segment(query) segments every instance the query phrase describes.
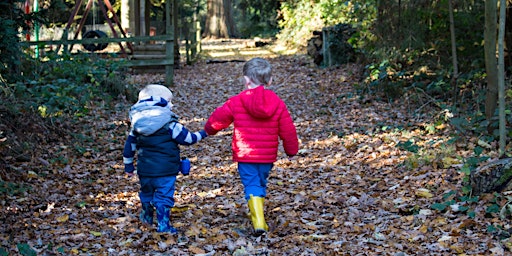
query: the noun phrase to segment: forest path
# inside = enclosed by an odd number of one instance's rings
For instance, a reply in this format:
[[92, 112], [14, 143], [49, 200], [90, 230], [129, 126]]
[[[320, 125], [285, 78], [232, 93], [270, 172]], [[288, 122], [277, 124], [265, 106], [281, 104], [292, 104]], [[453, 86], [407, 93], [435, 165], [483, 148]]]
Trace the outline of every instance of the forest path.
[[202, 41], [201, 52], [201, 58], [208, 61], [225, 60], [246, 60], [255, 57], [274, 58], [284, 53], [289, 53], [295, 51], [288, 50], [284, 47], [277, 44], [273, 44], [269, 39], [257, 39], [206, 39]]
[[[178, 176], [172, 222], [181, 231], [179, 236], [158, 235], [153, 228], [141, 227], [138, 218], [140, 206], [137, 195], [138, 183], [136, 178], [129, 179], [124, 176], [121, 152], [128, 128], [127, 112], [132, 102], [118, 100], [112, 107], [95, 109], [77, 125], [77, 133], [89, 138], [79, 145], [48, 145], [47, 160], [63, 158], [68, 161], [46, 163], [40, 173], [27, 173], [27, 182], [34, 188], [30, 192], [5, 200], [2, 207], [1, 246], [14, 253], [18, 244], [27, 244], [42, 254], [49, 251], [66, 254], [85, 255], [380, 255], [485, 254], [500, 249], [493, 237], [486, 232], [486, 221], [471, 220], [464, 215], [445, 214], [431, 209], [433, 203], [442, 201], [444, 192], [460, 189], [461, 175], [450, 165], [443, 167], [444, 162], [433, 158], [432, 164], [417, 166], [418, 162], [407, 160], [411, 153], [398, 147], [399, 143], [413, 139], [418, 143], [446, 144], [447, 136], [429, 134], [421, 124], [432, 121], [435, 113], [421, 120], [409, 102], [389, 103], [370, 100], [357, 94], [355, 86], [360, 83], [360, 67], [354, 64], [324, 69], [316, 67], [308, 57], [300, 55], [265, 56], [274, 67], [274, 83], [271, 87], [286, 103], [295, 122], [300, 140], [300, 153], [291, 161], [281, 152], [269, 179], [265, 211], [270, 230], [267, 235], [257, 238], [249, 235], [251, 226], [236, 166], [231, 160], [231, 128], [190, 147], [182, 147], [182, 154], [192, 161], [190, 176]], [[175, 92], [174, 109], [183, 124], [193, 131], [199, 130], [215, 108], [242, 90], [242, 62], [210, 63], [205, 58], [192, 65], [185, 65], [175, 71], [175, 84], [171, 89]], [[128, 81], [141, 85], [164, 80], [161, 74], [131, 76]], [[79, 155], [73, 149], [78, 147], [84, 148]]]

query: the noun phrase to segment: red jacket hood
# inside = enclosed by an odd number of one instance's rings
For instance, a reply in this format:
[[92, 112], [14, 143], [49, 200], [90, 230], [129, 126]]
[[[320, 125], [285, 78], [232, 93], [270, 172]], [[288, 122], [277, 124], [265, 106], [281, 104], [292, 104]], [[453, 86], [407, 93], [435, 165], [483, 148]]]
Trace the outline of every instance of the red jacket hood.
[[265, 89], [264, 86], [258, 86], [258, 87], [251, 89], [245, 91], [241, 93], [242, 103], [243, 106], [251, 116], [260, 119], [266, 119], [272, 117], [278, 108], [280, 102], [279, 98], [273, 91]]

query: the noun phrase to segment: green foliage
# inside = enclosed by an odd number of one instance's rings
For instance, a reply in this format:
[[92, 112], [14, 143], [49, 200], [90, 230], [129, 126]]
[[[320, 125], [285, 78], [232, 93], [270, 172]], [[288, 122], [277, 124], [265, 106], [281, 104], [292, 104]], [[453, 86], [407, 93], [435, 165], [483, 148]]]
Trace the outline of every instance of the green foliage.
[[414, 169], [418, 168], [422, 166], [432, 166], [435, 168], [447, 168], [455, 162], [459, 161], [453, 158], [455, 150], [454, 141], [433, 140], [425, 142], [420, 146], [412, 139], [407, 141], [398, 143], [397, 147], [401, 149], [406, 150], [412, 153], [404, 162], [405, 166], [410, 169]]
[[24, 243], [19, 243], [21, 244], [17, 244], [18, 251], [19, 251], [21, 255], [26, 256], [37, 256], [37, 252], [28, 244]]
[[21, 35], [26, 33], [30, 28], [30, 24], [36, 22], [43, 23], [45, 22], [44, 15], [46, 14], [46, 10], [41, 10], [41, 12], [33, 14], [25, 14], [21, 8], [23, 6], [24, 0], [13, 0], [11, 1], [0, 1], [0, 80], [3, 83], [13, 82], [17, 80], [21, 77], [20, 66], [23, 54], [19, 45]]
[[[438, 96], [442, 99], [446, 99], [453, 88], [450, 82], [452, 76], [451, 39], [449, 24], [448, 2], [444, 1], [418, 3], [414, 1], [404, 1], [398, 2], [389, 0], [379, 1], [379, 12], [370, 33], [360, 44], [360, 50], [364, 52], [371, 63], [380, 63], [387, 62], [396, 69], [396, 73], [405, 74], [394, 79], [397, 89], [391, 91], [398, 92], [413, 81], [419, 81], [414, 86], [419, 86], [429, 95]], [[473, 78], [483, 70], [483, 50], [482, 43], [484, 6], [482, 2], [473, 2], [465, 4], [457, 5], [454, 16], [457, 50], [459, 78], [458, 83], [466, 85], [470, 83], [475, 85]], [[397, 80], [406, 80], [401, 85]], [[417, 77], [419, 72], [423, 73], [422, 77]], [[395, 10], [400, 9], [399, 15]]]
[[[383, 0], [379, 1], [370, 0], [359, 1], [321, 0], [310, 1], [303, 0], [299, 1], [286, 1], [281, 4], [282, 18], [279, 23], [281, 30], [277, 37], [293, 46], [305, 46], [313, 31], [338, 24], [348, 24], [356, 31], [348, 41], [358, 54], [365, 57], [357, 60], [366, 64], [366, 80], [360, 86], [360, 93], [375, 95], [384, 100], [394, 100], [400, 97], [411, 88], [440, 100], [448, 99], [454, 90], [452, 80], [452, 52], [448, 4], [447, 0], [428, 2]], [[483, 33], [484, 9], [483, 2], [472, 2], [457, 3], [453, 12], [456, 38], [458, 69], [457, 92], [469, 93], [482, 88], [471, 88], [481, 83], [484, 66], [482, 38]], [[339, 39], [333, 39], [333, 41], [346, 42]]]
[[355, 61], [355, 51], [353, 47], [349, 42], [356, 31], [352, 27], [351, 25], [345, 24], [338, 24], [323, 29], [327, 35], [324, 44], [328, 46], [323, 48], [327, 48], [329, 53], [329, 58], [326, 56], [324, 56], [324, 62], [329, 59], [328, 65], [339, 65], [344, 64]]
[[476, 170], [476, 169], [479, 165], [481, 163], [489, 159], [489, 157], [481, 154], [484, 150], [480, 147], [478, 146], [474, 148], [474, 156], [468, 157], [464, 159], [464, 161], [463, 165], [460, 170], [460, 172], [464, 174], [463, 183], [464, 184], [465, 184], [462, 188], [462, 192], [467, 195], [471, 194], [472, 189], [469, 182], [470, 181], [471, 173]]
[[[72, 12], [75, 5], [76, 0], [75, 1], [65, 0], [53, 0], [48, 3], [49, 5], [47, 11], [47, 13], [43, 15], [51, 26], [62, 26], [68, 22], [69, 16]], [[116, 9], [118, 2], [120, 6], [120, 1], [111, 1], [115, 9]], [[99, 19], [103, 19], [100, 15]], [[91, 16], [93, 15], [88, 15]]]
[[[466, 193], [459, 191], [452, 190], [442, 195], [442, 201], [431, 205], [432, 209], [442, 212], [446, 212], [450, 211], [456, 214], [465, 214], [469, 217], [474, 219], [477, 213], [474, 210], [479, 202], [479, 197], [467, 195]], [[503, 197], [499, 193], [494, 193], [492, 199], [487, 204], [483, 213], [483, 217], [490, 218], [495, 218], [498, 213], [503, 220], [507, 217], [505, 213], [508, 205], [510, 201], [502, 207], [499, 203]], [[490, 225], [487, 228], [487, 232], [495, 234], [499, 236], [503, 235], [510, 236], [509, 232], [504, 232], [503, 227]]]
[[111, 92], [116, 96], [121, 93], [124, 87], [120, 75], [117, 71], [119, 68], [117, 62], [95, 57], [93, 55], [79, 54], [77, 55], [50, 55], [44, 60], [27, 59], [23, 66], [24, 79], [6, 86], [6, 98], [11, 98], [11, 101], [18, 101], [17, 107], [20, 109], [30, 109], [38, 112], [44, 117], [67, 116], [80, 115], [87, 114], [89, 105], [99, 101], [107, 100], [111, 97], [105, 92]]
[[[280, 11], [283, 17], [279, 21], [279, 26], [281, 30], [277, 37], [284, 42], [290, 45], [300, 47], [306, 46], [308, 39], [312, 37], [312, 31], [320, 30], [324, 27], [331, 26], [342, 23], [350, 25], [358, 29], [358, 33], [354, 35], [360, 38], [372, 37], [369, 33], [369, 29], [373, 24], [376, 12], [376, 4], [375, 0], [359, 1], [325, 0], [306, 1], [308, 0], [294, 1], [289, 0], [281, 3]], [[357, 40], [351, 43], [358, 44]]]
[[379, 95], [379, 93], [383, 93], [387, 100], [392, 100], [402, 95], [404, 87], [405, 80], [401, 78], [403, 78], [404, 72], [400, 70], [400, 66], [396, 65], [388, 60], [384, 60], [379, 64], [371, 64], [365, 67], [367, 74], [364, 82], [362, 87], [360, 84], [358, 89], [361, 93], [365, 93]]
[[19, 66], [19, 57], [21, 52], [18, 46], [19, 42], [18, 33], [19, 33], [18, 28], [24, 26], [26, 29], [25, 21], [22, 10], [16, 7], [16, 4], [20, 4], [24, 1], [19, 0], [12, 2], [4, 1], [0, 2], [0, 77], [2, 80], [13, 81], [18, 73], [17, 67]]
[[415, 144], [413, 140], [409, 140], [405, 142], [399, 142], [397, 145], [398, 148], [414, 153], [418, 153], [419, 149], [419, 146]]
[[479, 197], [473, 197], [462, 195], [457, 191], [452, 190], [442, 195], [443, 201], [439, 203], [435, 203], [431, 205], [431, 208], [442, 212], [450, 210], [455, 213], [463, 213], [467, 214], [471, 218], [475, 218], [476, 214], [474, 210], [471, 209], [472, 205], [478, 203]]
[[242, 38], [249, 38], [257, 36], [262, 37], [274, 37], [278, 31], [278, 27], [277, 18], [279, 6], [279, 1], [267, 0], [262, 1], [258, 0], [240, 0], [235, 8], [235, 20], [237, 20], [237, 27]]
[[312, 36], [312, 32], [316, 30], [321, 30], [325, 25], [321, 18], [322, 14], [320, 9], [314, 2], [308, 1], [289, 1], [281, 3], [281, 12], [283, 16], [279, 23], [279, 27], [283, 30], [276, 36], [282, 41], [293, 46], [307, 46], [307, 40]]
[[0, 194], [3, 194], [11, 196], [16, 195], [21, 195], [26, 192], [31, 190], [31, 187], [27, 185], [9, 182], [4, 181], [0, 179]]

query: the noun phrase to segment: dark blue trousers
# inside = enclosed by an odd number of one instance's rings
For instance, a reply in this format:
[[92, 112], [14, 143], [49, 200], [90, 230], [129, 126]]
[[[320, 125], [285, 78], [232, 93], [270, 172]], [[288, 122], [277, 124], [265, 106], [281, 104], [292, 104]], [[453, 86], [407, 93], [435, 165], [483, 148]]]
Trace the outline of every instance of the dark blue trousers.
[[157, 177], [153, 178], [147, 177], [139, 177], [140, 183], [141, 188], [140, 189], [139, 196], [141, 203], [151, 203], [155, 208], [164, 207], [172, 208], [174, 205], [174, 199], [176, 176], [166, 176], [164, 177]]

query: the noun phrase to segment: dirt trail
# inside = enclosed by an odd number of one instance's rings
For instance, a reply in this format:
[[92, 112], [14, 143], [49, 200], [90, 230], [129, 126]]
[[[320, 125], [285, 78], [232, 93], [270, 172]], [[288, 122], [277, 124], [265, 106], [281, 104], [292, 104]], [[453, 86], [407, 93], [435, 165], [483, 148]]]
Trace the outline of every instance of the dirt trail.
[[[463, 223], [464, 218], [430, 211], [430, 205], [441, 198], [443, 193], [460, 185], [461, 178], [453, 168], [427, 168], [410, 169], [403, 163], [409, 153], [398, 148], [396, 143], [421, 134], [409, 106], [360, 100], [353, 87], [359, 80], [359, 67], [352, 64], [336, 68], [322, 69], [315, 67], [307, 57], [298, 55], [284, 56], [267, 56], [274, 68], [274, 83], [271, 87], [287, 104], [296, 124], [301, 144], [300, 154], [291, 162], [281, 152], [270, 178], [265, 212], [271, 231], [265, 236], [256, 238], [249, 235], [250, 227], [243, 191], [230, 151], [231, 130], [227, 130], [196, 145], [182, 148], [182, 154], [192, 160], [191, 176], [178, 177], [172, 223], [181, 231], [179, 236], [159, 235], [151, 228], [140, 227], [138, 220], [139, 204], [137, 196], [137, 179], [126, 179], [123, 173], [121, 150], [127, 131], [127, 112], [131, 102], [119, 102], [106, 110], [99, 108], [83, 120], [81, 133], [94, 138], [93, 142], [83, 142], [88, 151], [81, 156], [75, 155], [63, 145], [52, 145], [51, 149], [70, 159], [67, 164], [48, 166], [45, 175], [38, 174], [27, 181], [36, 188], [27, 195], [10, 197], [3, 205], [0, 246], [14, 251], [17, 243], [27, 243], [39, 251], [83, 255], [415, 255], [468, 253], [472, 254], [487, 253], [495, 242], [485, 231], [484, 222], [472, 222], [470, 226], [454, 231], [452, 222]], [[212, 111], [229, 97], [242, 89], [241, 78], [242, 62], [210, 63], [203, 60], [191, 66], [185, 66], [175, 71], [175, 111], [190, 130], [200, 129]], [[163, 80], [161, 74], [131, 77], [132, 82], [141, 84]], [[417, 196], [418, 188], [428, 188], [434, 197]]]
[[287, 50], [283, 47], [276, 44], [272, 44], [272, 42], [268, 40], [258, 39], [223, 39], [221, 40], [203, 40], [201, 48], [202, 52], [201, 53], [202, 58], [209, 60], [246, 60], [253, 57], [258, 57], [273, 58], [277, 57], [281, 54], [286, 53], [288, 54], [294, 51]]

